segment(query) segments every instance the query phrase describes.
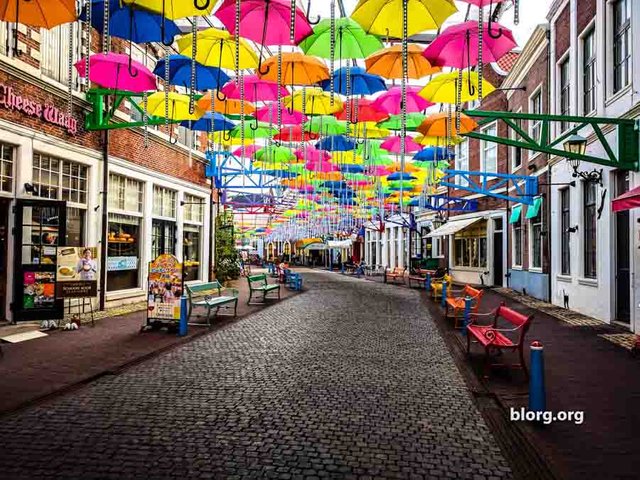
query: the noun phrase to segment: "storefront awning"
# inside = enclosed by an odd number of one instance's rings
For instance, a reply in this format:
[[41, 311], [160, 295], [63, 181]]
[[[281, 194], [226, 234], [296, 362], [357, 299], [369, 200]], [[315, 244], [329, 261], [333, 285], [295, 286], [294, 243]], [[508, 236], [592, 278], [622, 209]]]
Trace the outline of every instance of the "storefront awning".
[[627, 192], [612, 200], [612, 208], [613, 212], [617, 212], [624, 211], [640, 207], [640, 187], [637, 187]]
[[539, 197], [534, 199], [534, 203], [532, 205], [528, 206], [525, 218], [528, 219], [533, 219], [539, 214], [542, 203], [542, 197]]
[[520, 219], [521, 214], [522, 210], [522, 205], [517, 205], [513, 207], [509, 221], [510, 225], [511, 224], [517, 223]]
[[327, 242], [328, 248], [334, 248], [338, 249], [351, 248], [353, 243], [351, 239], [346, 239], [348, 240], [336, 241], [331, 241], [331, 240]]
[[477, 217], [473, 218], [465, 219], [463, 220], [451, 221], [438, 228], [432, 232], [425, 236], [427, 238], [445, 236], [452, 235], [479, 221], [483, 219], [482, 217]]
[[326, 250], [327, 246], [323, 243], [315, 242], [306, 245], [302, 248], [305, 250]]

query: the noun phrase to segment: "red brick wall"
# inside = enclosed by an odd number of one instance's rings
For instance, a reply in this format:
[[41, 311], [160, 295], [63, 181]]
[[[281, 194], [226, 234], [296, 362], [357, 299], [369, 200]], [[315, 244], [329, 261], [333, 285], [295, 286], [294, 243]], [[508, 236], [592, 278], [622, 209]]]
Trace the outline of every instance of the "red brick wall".
[[587, 26], [596, 15], [596, 0], [581, 0], [577, 2], [577, 28], [578, 34], [582, 33]]
[[570, 11], [569, 4], [567, 4], [558, 17], [554, 25], [556, 38], [555, 37], [556, 59], [558, 59], [570, 48], [570, 38], [571, 34], [570, 29]]

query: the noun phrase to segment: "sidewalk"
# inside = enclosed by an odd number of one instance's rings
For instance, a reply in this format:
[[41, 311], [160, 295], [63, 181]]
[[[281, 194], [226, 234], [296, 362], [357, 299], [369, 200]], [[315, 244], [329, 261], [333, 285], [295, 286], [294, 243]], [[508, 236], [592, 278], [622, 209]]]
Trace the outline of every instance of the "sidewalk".
[[[85, 324], [77, 331], [53, 331], [46, 337], [14, 344], [2, 343], [3, 355], [0, 359], [0, 415], [6, 414], [53, 395], [89, 382], [104, 375], [115, 374], [120, 370], [181, 344], [220, 328], [264, 308], [261, 304], [247, 306], [248, 290], [246, 279], [240, 278], [231, 285], [239, 290], [238, 318], [220, 315], [210, 330], [207, 326], [190, 326], [187, 337], [179, 337], [164, 330], [140, 333], [140, 327], [145, 323], [146, 311], [121, 314], [128, 308], [120, 307], [100, 313], [94, 327]], [[283, 300], [297, 293], [282, 286], [281, 293]], [[275, 302], [267, 300], [266, 307]], [[204, 321], [192, 317], [191, 321]]]

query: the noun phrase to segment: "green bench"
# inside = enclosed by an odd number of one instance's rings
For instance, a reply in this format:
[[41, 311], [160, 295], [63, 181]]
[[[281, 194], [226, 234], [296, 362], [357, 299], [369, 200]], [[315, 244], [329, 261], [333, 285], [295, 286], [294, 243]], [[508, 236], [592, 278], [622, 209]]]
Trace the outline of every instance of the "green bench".
[[281, 297], [280, 290], [281, 284], [269, 284], [267, 278], [267, 274], [261, 274], [257, 275], [249, 276], [247, 278], [250, 294], [247, 304], [251, 304], [251, 300], [253, 296], [254, 292], [262, 292], [262, 301], [265, 301], [268, 293], [272, 292], [277, 290], [278, 294], [278, 299], [282, 298]]
[[[210, 327], [211, 324], [211, 312], [214, 308], [216, 317], [221, 307], [230, 308], [233, 304], [234, 316], [237, 316], [238, 290], [234, 289], [226, 289], [217, 281], [195, 285], [187, 285], [186, 289], [188, 297], [188, 318], [190, 318], [193, 309], [198, 308], [202, 308], [207, 310], [207, 322]], [[230, 295], [222, 295], [223, 290], [230, 293]]]

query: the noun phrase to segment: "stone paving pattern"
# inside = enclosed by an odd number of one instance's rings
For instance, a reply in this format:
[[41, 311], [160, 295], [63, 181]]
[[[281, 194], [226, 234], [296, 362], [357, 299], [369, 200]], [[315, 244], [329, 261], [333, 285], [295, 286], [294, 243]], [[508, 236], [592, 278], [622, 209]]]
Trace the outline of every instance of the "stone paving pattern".
[[511, 478], [511, 473], [433, 322], [420, 302], [419, 292], [325, 273], [305, 273], [306, 293], [288, 299], [121, 374], [98, 381], [84, 389], [0, 421], [0, 471], [6, 479], [65, 478], [159, 478], [467, 478], [472, 479]]

